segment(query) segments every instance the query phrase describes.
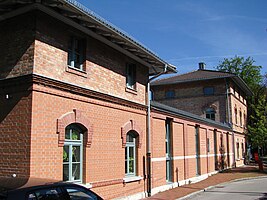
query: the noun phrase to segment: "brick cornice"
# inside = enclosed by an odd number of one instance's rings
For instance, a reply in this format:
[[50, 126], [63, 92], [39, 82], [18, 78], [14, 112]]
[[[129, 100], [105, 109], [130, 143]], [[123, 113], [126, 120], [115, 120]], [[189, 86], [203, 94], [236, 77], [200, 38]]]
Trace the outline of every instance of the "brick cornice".
[[74, 123], [78, 124], [82, 125], [81, 126], [84, 130], [84, 142], [86, 147], [90, 147], [92, 143], [93, 129], [93, 128], [90, 122], [87, 118], [82, 115], [82, 112], [74, 108], [72, 112], [69, 112], [63, 115], [59, 118], [57, 120], [57, 125], [58, 141], [58, 145], [59, 147], [63, 147], [64, 146], [65, 138], [65, 128], [69, 125]]
[[35, 74], [32, 74], [32, 80], [34, 84], [45, 85], [43, 86], [49, 87], [63, 91], [70, 92], [70, 93], [79, 95], [92, 98], [95, 99], [104, 101], [110, 103], [112, 103], [140, 110], [147, 110], [147, 106], [145, 105], [129, 101], [122, 98], [121, 98], [106, 94], [96, 91], [76, 85], [75, 85], [57, 80], [52, 79], [50, 78]]

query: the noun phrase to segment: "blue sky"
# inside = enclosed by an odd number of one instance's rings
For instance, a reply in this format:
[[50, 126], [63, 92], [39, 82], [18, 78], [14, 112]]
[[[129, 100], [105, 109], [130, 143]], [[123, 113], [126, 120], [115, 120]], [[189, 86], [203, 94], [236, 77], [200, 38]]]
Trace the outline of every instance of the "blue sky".
[[236, 55], [246, 57], [250, 56], [257, 62], [254, 64], [262, 66], [262, 74], [267, 73], [267, 0], [168, 0], [77, 0], [81, 3], [97, 14], [104, 18], [127, 33], [150, 49], [166, 61], [176, 66], [179, 73], [183, 73], [198, 69], [198, 62], [206, 62], [206, 69], [213, 69], [225, 58], [230, 58]]

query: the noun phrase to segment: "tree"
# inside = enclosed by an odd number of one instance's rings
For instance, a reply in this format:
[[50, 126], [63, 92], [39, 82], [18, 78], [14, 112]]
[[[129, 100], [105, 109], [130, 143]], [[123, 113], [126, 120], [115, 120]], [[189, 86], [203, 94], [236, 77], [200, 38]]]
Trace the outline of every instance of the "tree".
[[260, 85], [262, 81], [262, 76], [260, 72], [260, 71], [262, 67], [254, 65], [255, 61], [250, 57], [247, 58], [235, 56], [234, 58], [229, 58], [231, 59], [225, 58], [216, 68], [217, 70], [225, 72], [233, 73], [241, 77], [244, 81], [251, 89], [253, 91], [258, 90]]
[[251, 105], [252, 109], [254, 110], [254, 114], [252, 115], [251, 116], [251, 122], [249, 126], [248, 124], [249, 133], [249, 137], [253, 146], [263, 148], [264, 145], [267, 144], [267, 120], [266, 116], [267, 112], [267, 104], [265, 95], [263, 95], [259, 97], [258, 101], [254, 104]]

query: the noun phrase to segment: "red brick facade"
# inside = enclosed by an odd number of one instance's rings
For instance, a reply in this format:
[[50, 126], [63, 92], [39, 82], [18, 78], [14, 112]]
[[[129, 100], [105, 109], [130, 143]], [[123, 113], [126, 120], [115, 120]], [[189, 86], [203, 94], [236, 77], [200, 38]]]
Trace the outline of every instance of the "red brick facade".
[[[28, 177], [51, 178], [57, 180], [63, 180], [63, 149], [65, 142], [66, 127], [73, 124], [77, 125], [82, 131], [83, 136], [82, 155], [82, 183], [91, 188], [105, 199], [120, 198], [131, 196], [136, 199], [147, 196], [147, 186], [149, 174], [147, 168], [147, 117], [146, 92], [149, 73], [148, 68], [132, 58], [64, 23], [41, 12], [34, 11], [5, 20], [0, 22], [0, 49], [6, 50], [1, 52], [0, 67], [0, 109], [0, 176], [11, 176], [15, 174], [19, 177]], [[152, 171], [152, 194], [156, 192], [204, 178], [217, 170], [233, 166], [232, 134], [226, 126], [210, 123], [204, 120], [196, 120], [193, 116], [182, 117], [178, 114], [152, 108], [151, 123]], [[68, 41], [73, 35], [83, 38], [86, 42], [86, 58], [82, 71], [67, 66], [68, 48]], [[125, 175], [125, 148], [127, 144], [127, 134], [133, 130], [136, 134], [136, 175], [131, 179]], [[171, 156], [171, 180], [172, 184], [166, 183], [166, 121], [170, 121], [171, 127], [170, 142]], [[136, 63], [136, 90], [126, 88], [126, 63]], [[199, 133], [199, 154], [196, 156], [196, 128]], [[196, 176], [196, 161], [198, 157], [200, 175]]]

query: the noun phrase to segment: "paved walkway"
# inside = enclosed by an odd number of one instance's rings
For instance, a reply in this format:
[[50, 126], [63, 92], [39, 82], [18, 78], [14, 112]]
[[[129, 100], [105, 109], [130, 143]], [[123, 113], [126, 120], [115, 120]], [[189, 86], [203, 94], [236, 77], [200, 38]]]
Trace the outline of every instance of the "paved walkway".
[[146, 200], [173, 200], [181, 198], [192, 193], [197, 192], [203, 190], [208, 187], [216, 185], [222, 183], [231, 181], [237, 179], [248, 178], [262, 176], [266, 176], [267, 174], [267, 167], [264, 167], [264, 172], [259, 172], [258, 167], [259, 166], [255, 165], [251, 164], [252, 165], [247, 165], [245, 166], [227, 170], [223, 172], [214, 175], [200, 182], [193, 184], [186, 185], [179, 187], [163, 192], [161, 192], [152, 196], [153, 197], [146, 198]]

